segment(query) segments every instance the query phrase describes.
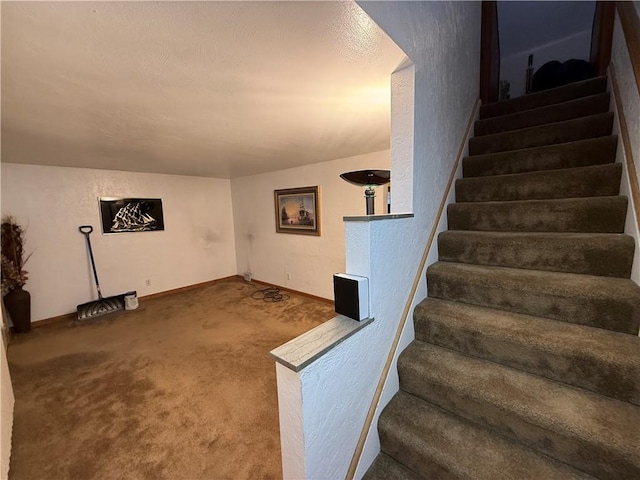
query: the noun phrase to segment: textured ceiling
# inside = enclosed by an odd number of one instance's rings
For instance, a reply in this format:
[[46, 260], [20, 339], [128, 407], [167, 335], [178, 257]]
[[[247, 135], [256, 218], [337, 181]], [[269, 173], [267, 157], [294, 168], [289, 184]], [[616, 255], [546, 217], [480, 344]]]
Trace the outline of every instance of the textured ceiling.
[[7, 162], [84, 167], [231, 178], [382, 150], [389, 148], [390, 74], [405, 59], [405, 54], [352, 2], [1, 2], [2, 41], [2, 161]]

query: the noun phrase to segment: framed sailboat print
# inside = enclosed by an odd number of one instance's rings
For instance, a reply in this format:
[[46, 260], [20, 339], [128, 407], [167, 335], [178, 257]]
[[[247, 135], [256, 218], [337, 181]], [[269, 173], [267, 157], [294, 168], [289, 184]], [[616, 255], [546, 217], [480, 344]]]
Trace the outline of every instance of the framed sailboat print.
[[164, 230], [164, 222], [162, 204], [162, 199], [140, 198], [124, 198], [100, 197], [99, 202], [103, 233], [104, 234], [152, 231], [160, 231]]
[[320, 236], [320, 229], [319, 190], [318, 186], [308, 187], [274, 190], [275, 214], [276, 218], [276, 233], [288, 233]]

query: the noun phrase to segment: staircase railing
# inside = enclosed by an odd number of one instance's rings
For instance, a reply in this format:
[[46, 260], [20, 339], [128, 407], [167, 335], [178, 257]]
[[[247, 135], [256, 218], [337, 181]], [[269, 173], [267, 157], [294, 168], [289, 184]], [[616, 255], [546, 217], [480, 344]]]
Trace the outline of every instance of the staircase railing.
[[629, 181], [629, 187], [631, 191], [631, 200], [634, 206], [635, 220], [636, 225], [640, 232], [640, 187], [637, 176], [636, 170], [627, 123], [623, 108], [620, 90], [615, 71], [615, 67], [612, 62], [608, 68], [608, 75], [610, 79], [613, 92], [613, 96], [616, 107], [616, 111], [619, 124], [620, 136], [622, 140], [622, 144], [624, 151], [625, 162]]
[[[608, 76], [610, 80], [619, 126], [621, 141], [624, 152], [625, 162], [630, 188], [636, 226], [640, 232], [640, 185], [638, 179], [627, 121], [625, 115], [623, 102], [613, 57], [608, 69]], [[617, 1], [616, 10], [621, 26], [635, 80], [637, 91], [640, 97], [640, 20], [637, 12], [632, 2], [623, 2]]]
[[352, 480], [355, 475], [378, 405], [398, 348], [403, 331], [414, 301], [416, 292], [421, 279], [424, 274], [428, 255], [434, 240], [438, 232], [438, 226], [441, 220], [447, 201], [452, 186], [472, 127], [477, 117], [480, 102], [479, 98], [475, 104], [467, 123], [466, 129], [457, 152], [456, 159], [453, 166], [431, 230], [415, 277], [391, 346], [370, 405], [346, 476], [346, 480]]

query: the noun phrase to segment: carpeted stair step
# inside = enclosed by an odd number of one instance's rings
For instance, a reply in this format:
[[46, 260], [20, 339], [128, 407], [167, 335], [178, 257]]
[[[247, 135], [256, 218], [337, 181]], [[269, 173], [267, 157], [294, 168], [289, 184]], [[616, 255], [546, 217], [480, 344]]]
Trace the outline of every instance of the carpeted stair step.
[[613, 121], [613, 113], [604, 113], [585, 117], [502, 133], [471, 138], [469, 142], [469, 156], [501, 152], [569, 142], [610, 135], [612, 131]]
[[640, 406], [640, 338], [636, 336], [532, 316], [432, 298], [428, 298], [419, 303], [414, 310], [415, 336], [418, 340], [522, 370]]
[[606, 91], [607, 79], [603, 76], [547, 90], [526, 95], [505, 101], [492, 103], [481, 106], [479, 115], [480, 119], [485, 119], [501, 115], [505, 115], [549, 105], [568, 101], [570, 100], [602, 93]]
[[640, 408], [633, 405], [484, 360], [466, 356], [450, 350], [415, 340], [403, 351], [398, 361], [400, 384], [402, 390], [538, 451], [601, 479], [640, 478]]
[[474, 127], [475, 137], [479, 136], [515, 130], [549, 123], [563, 121], [606, 112], [609, 110], [610, 96], [608, 92], [590, 96], [520, 112], [477, 121]]
[[617, 136], [605, 136], [596, 138], [571, 142], [554, 145], [530, 148], [498, 153], [479, 155], [464, 158], [462, 164], [464, 178], [494, 175], [511, 174], [588, 166], [593, 165], [613, 163], [615, 159], [617, 144]]
[[624, 233], [628, 199], [619, 195], [622, 167], [616, 164], [617, 139], [612, 133], [614, 114], [607, 111], [610, 100], [605, 76], [482, 107], [463, 165], [463, 179], [456, 181], [456, 203], [448, 205], [448, 231], [438, 235], [439, 261], [427, 268], [427, 297], [414, 310], [415, 339], [398, 359], [400, 390], [382, 412], [378, 422], [381, 452], [365, 478], [501, 479], [640, 478], [640, 287], [629, 279], [636, 242]]
[[380, 452], [366, 473], [362, 478], [364, 480], [424, 480], [424, 479], [387, 455], [381, 452]]
[[523, 446], [510, 441], [456, 415], [452, 414], [400, 390], [382, 412], [378, 425], [382, 451], [426, 479], [531, 480], [571, 480], [593, 478], [562, 463], [538, 454]]
[[455, 186], [456, 202], [471, 202], [569, 198], [611, 196], [618, 195], [622, 170], [621, 163], [545, 171], [457, 179]]
[[563, 232], [622, 233], [624, 229], [628, 199], [622, 196], [582, 198], [491, 202], [473, 202], [449, 204], [447, 208], [448, 228], [454, 230], [500, 231]]
[[447, 230], [438, 236], [439, 261], [453, 262], [572, 273], [625, 278], [629, 278], [635, 249], [635, 242], [633, 238], [623, 234], [589, 233], [517, 232], [486, 232]]
[[428, 296], [448, 300], [548, 318], [637, 335], [640, 325], [640, 287], [631, 280], [607, 277], [485, 266], [446, 262], [436, 262], [427, 269]]

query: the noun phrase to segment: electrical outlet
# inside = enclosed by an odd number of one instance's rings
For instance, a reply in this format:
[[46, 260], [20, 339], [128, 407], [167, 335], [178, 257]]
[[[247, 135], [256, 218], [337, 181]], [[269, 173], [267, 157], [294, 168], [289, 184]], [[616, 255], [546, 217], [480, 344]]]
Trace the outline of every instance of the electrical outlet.
[[286, 273], [286, 280], [291, 280], [291, 275], [290, 273]]
[[151, 286], [151, 281], [152, 280], [149, 279], [145, 280], [146, 287], [147, 286]]
[[245, 272], [244, 275], [244, 280], [247, 282], [251, 282], [252, 278], [252, 276], [251, 272]]

